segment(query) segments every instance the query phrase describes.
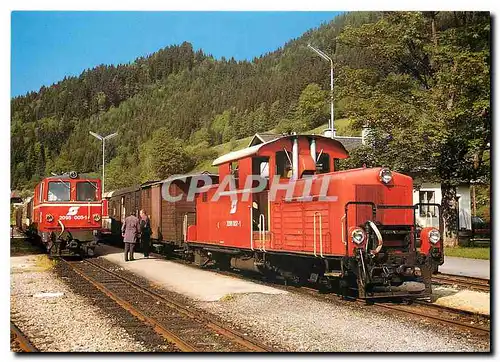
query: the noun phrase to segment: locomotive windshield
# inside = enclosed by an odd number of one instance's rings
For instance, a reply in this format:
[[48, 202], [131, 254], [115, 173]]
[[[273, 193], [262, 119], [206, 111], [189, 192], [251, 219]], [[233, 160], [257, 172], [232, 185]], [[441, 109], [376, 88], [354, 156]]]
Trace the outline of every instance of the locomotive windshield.
[[316, 153], [316, 172], [319, 174], [326, 173], [330, 172], [330, 157], [328, 153], [323, 153], [323, 151]]
[[70, 201], [70, 187], [69, 183], [61, 181], [52, 181], [54, 182], [49, 182], [48, 193], [48, 201]]
[[276, 152], [276, 174], [280, 176], [282, 178], [290, 178], [292, 175], [292, 168], [291, 153], [284, 150], [285, 151], [280, 151]]
[[97, 186], [95, 182], [92, 182], [88, 181], [86, 182], [78, 182], [76, 186], [77, 200], [78, 201], [97, 201], [96, 193], [97, 189]]

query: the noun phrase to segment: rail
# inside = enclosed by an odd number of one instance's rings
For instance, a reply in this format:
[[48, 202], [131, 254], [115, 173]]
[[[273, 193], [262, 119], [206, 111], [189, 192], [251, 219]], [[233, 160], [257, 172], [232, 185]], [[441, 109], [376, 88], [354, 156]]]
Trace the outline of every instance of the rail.
[[29, 340], [13, 322], [11, 320], [10, 324], [10, 328], [11, 332], [15, 335], [15, 339], [19, 345], [23, 352], [39, 352], [39, 351]]
[[[141, 321], [153, 327], [156, 333], [175, 345], [182, 351], [187, 352], [207, 351], [204, 345], [193, 340], [193, 330], [203, 334], [211, 333], [224, 339], [225, 343], [233, 350], [241, 352], [260, 352], [275, 351], [242, 334], [184, 306], [172, 299], [149, 289], [91, 260], [87, 259], [78, 263], [69, 262], [64, 260], [74, 271]], [[183, 320], [182, 324], [192, 323], [189, 333], [185, 331], [181, 333], [177, 330], [178, 326], [163, 323], [140, 309], [128, 301], [126, 297], [115, 292], [106, 286], [107, 283], [113, 284], [122, 283], [136, 292], [153, 299], [157, 305], [161, 303], [163, 308], [177, 314]], [[89, 265], [98, 271], [99, 277], [113, 282], [102, 283], [83, 271], [80, 265]]]
[[436, 284], [455, 285], [465, 288], [486, 292], [490, 292], [490, 280], [481, 278], [454, 275], [450, 274], [444, 274], [440, 273], [432, 276], [432, 282]]

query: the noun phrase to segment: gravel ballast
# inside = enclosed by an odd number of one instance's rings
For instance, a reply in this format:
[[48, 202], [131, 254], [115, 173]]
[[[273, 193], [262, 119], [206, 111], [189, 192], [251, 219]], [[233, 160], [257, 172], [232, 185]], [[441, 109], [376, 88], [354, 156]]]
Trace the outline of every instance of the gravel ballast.
[[271, 295], [255, 294], [235, 295], [217, 302], [198, 302], [199, 306], [227, 321], [251, 331], [252, 335], [289, 351], [360, 352], [416, 352], [420, 351], [433, 352], [473, 352], [478, 351], [489, 352], [489, 340], [479, 340], [465, 332], [449, 331], [444, 328], [437, 328], [429, 322], [418, 321], [389, 314], [376, 313], [366, 308], [360, 308], [347, 302], [338, 303], [326, 302], [304, 295], [290, 293], [285, 295]]
[[[148, 351], [143, 345], [129, 336], [123, 328], [116, 326], [116, 323], [97, 308], [91, 305], [88, 300], [72, 292], [67, 285], [49, 270], [36, 267], [36, 258], [43, 258], [46, 256], [19, 256], [11, 258], [11, 319], [40, 351], [49, 352], [89, 351], [96, 352], [133, 352]], [[63, 293], [63, 296], [49, 293]]]

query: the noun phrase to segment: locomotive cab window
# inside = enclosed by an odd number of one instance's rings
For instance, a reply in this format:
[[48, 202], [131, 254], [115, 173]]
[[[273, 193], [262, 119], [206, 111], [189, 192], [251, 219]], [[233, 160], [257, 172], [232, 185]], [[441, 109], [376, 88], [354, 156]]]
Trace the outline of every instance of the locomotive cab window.
[[268, 179], [269, 177], [269, 157], [254, 157], [252, 160], [252, 174], [254, 175], [258, 175], [262, 178]]
[[49, 182], [48, 187], [48, 201], [70, 201], [70, 186], [69, 182], [59, 181], [58, 181]]
[[320, 152], [316, 154], [316, 172], [319, 174], [327, 173], [330, 172], [330, 155], [321, 151]]
[[291, 178], [292, 169], [291, 156], [291, 152], [288, 152], [285, 150], [281, 151], [276, 152], [276, 175], [278, 175], [283, 178]]
[[97, 201], [97, 186], [95, 182], [78, 182], [76, 185], [76, 200], [79, 201]]

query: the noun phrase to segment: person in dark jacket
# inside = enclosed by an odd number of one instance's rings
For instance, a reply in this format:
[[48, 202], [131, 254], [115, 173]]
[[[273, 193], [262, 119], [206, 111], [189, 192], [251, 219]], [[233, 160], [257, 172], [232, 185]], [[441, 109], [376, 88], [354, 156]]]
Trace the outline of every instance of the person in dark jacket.
[[122, 226], [122, 234], [125, 246], [125, 261], [134, 260], [134, 252], [135, 246], [140, 234], [140, 226], [139, 219], [132, 213], [126, 217], [124, 222]]
[[140, 222], [141, 244], [141, 248], [145, 258], [149, 258], [150, 243], [151, 233], [150, 219], [149, 218], [143, 209], [141, 209], [140, 212]]

